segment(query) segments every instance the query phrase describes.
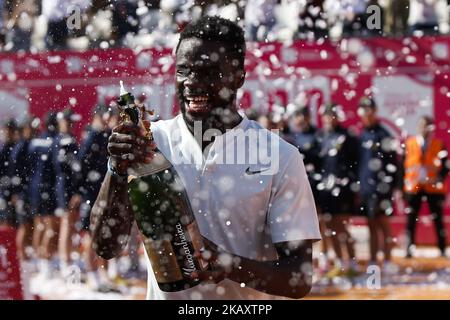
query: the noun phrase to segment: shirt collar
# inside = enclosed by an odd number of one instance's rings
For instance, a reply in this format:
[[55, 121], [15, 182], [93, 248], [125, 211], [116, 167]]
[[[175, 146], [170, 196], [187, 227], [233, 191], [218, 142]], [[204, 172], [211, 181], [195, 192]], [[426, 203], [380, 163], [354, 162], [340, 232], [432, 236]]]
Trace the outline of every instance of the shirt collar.
[[[193, 162], [198, 170], [202, 169], [207, 160], [204, 155], [200, 145], [197, 142], [194, 137], [194, 136], [188, 128], [183, 117], [180, 113], [177, 117], [178, 124], [181, 131], [181, 151], [186, 159]], [[211, 154], [211, 151], [220, 152], [214, 147], [217, 145], [223, 146], [223, 142], [227, 143], [229, 141], [226, 139], [234, 139], [235, 135], [233, 134], [235, 131], [240, 129], [244, 131], [249, 127], [250, 121], [245, 115], [241, 115], [243, 119], [233, 128], [228, 130], [224, 133], [215, 137], [215, 139], [210, 148], [205, 149], [208, 154]]]

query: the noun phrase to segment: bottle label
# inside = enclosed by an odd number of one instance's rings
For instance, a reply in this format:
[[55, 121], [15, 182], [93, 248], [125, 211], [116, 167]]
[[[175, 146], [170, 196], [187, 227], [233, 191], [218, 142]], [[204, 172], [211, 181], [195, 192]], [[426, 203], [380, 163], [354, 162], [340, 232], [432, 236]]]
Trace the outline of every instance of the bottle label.
[[194, 222], [185, 227], [179, 222], [175, 225], [175, 232], [173, 241], [165, 240], [157, 240], [145, 239], [144, 244], [152, 266], [155, 277], [158, 283], [169, 283], [181, 280], [184, 278], [190, 279], [191, 273], [197, 271], [199, 263], [202, 270], [206, 269], [207, 265], [202, 260], [194, 257], [194, 251], [202, 249], [202, 240], [196, 232], [197, 228]]
[[[200, 251], [204, 249], [203, 240], [197, 224], [194, 220], [193, 222], [186, 226], [187, 230], [192, 241], [193, 246], [196, 251]], [[199, 259], [200, 265], [200, 269], [205, 271], [208, 267], [208, 262], [202, 259]]]
[[184, 265], [182, 268], [183, 273], [186, 277], [190, 277], [191, 273], [197, 270], [194, 260], [194, 250], [193, 246], [189, 246], [189, 243], [191, 240], [188, 234], [186, 234], [182, 225], [179, 221], [175, 226], [176, 228], [176, 235], [177, 235], [176, 239], [173, 243], [176, 248], [176, 251], [180, 252], [184, 257]]
[[169, 240], [156, 240], [146, 239], [144, 242], [147, 253], [150, 260], [155, 277], [158, 283], [169, 283], [179, 281], [183, 279], [183, 276], [180, 269], [177, 261], [177, 257], [173, 247]]
[[183, 185], [174, 168], [170, 166], [168, 169], [151, 174], [147, 170], [139, 172], [139, 177], [130, 181], [130, 198], [137, 223], [142, 234], [145, 238], [145, 247], [157, 281], [163, 291], [172, 291], [183, 290], [198, 284], [200, 280], [190, 278], [193, 272], [207, 268], [204, 262], [194, 256], [196, 250], [200, 251], [203, 246], [203, 239], [200, 233]]

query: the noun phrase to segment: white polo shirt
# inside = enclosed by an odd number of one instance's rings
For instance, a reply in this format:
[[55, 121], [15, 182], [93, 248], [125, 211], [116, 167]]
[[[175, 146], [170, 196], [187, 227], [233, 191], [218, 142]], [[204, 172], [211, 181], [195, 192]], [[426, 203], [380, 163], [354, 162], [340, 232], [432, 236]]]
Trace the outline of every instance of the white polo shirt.
[[[180, 115], [172, 119], [152, 123], [151, 129], [157, 146], [167, 159], [173, 164], [186, 188], [201, 234], [228, 252], [240, 256], [259, 261], [268, 261], [278, 259], [274, 243], [303, 240], [320, 240], [320, 234], [316, 210], [312, 193], [301, 156], [297, 149], [283, 140], [277, 135], [263, 128], [256, 122], [244, 118], [236, 127], [217, 137], [204, 154]], [[281, 297], [269, 295], [243, 286], [226, 278], [218, 284], [201, 284], [190, 289], [176, 292], [164, 292], [159, 289], [150, 263], [147, 256], [148, 274], [148, 287], [147, 298], [151, 300], [160, 299], [276, 299]], [[258, 158], [254, 154], [254, 150], [258, 150]]]

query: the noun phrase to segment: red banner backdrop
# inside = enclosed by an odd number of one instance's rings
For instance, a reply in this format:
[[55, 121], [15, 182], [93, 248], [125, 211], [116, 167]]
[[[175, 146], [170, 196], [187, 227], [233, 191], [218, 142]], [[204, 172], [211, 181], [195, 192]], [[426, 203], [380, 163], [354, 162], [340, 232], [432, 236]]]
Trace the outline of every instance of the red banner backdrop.
[[19, 262], [16, 253], [15, 236], [16, 232], [14, 229], [0, 226], [0, 300], [23, 300], [23, 295], [21, 283]]
[[[334, 102], [342, 105], [346, 115], [345, 124], [358, 130], [361, 126], [356, 112], [357, 102], [364, 94], [373, 94], [379, 108], [379, 113], [385, 125], [399, 138], [416, 132], [417, 121], [421, 115], [435, 116], [438, 134], [450, 147], [450, 78], [450, 37], [427, 37], [395, 39], [382, 38], [366, 39], [345, 39], [334, 42], [250, 43], [248, 47], [246, 62], [247, 78], [246, 83], [238, 95], [238, 103], [242, 109], [253, 108], [263, 112], [271, 111], [275, 105], [285, 107], [290, 103], [309, 102], [315, 122], [319, 125], [318, 108], [323, 103]], [[136, 52], [128, 49], [95, 50], [84, 52], [45, 52], [37, 54], [0, 54], [0, 114], [2, 118], [8, 115], [19, 116], [27, 112], [40, 116], [49, 110], [58, 110], [70, 105], [84, 117], [75, 129], [77, 136], [90, 119], [90, 111], [95, 104], [110, 101], [119, 93], [119, 80], [124, 80], [128, 89], [135, 93], [146, 97], [146, 104], [156, 111], [162, 119], [172, 117], [177, 111], [174, 83], [174, 57], [171, 49], [154, 48]]]

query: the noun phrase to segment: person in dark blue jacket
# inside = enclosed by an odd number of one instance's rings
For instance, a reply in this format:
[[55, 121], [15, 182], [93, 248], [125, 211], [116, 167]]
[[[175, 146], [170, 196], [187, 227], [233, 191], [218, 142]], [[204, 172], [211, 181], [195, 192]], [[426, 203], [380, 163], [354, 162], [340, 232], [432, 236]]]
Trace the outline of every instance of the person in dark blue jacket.
[[33, 218], [30, 207], [29, 190], [29, 186], [32, 178], [33, 168], [32, 158], [29, 152], [29, 147], [32, 139], [37, 136], [40, 124], [40, 119], [27, 118], [19, 123], [19, 128], [21, 139], [15, 146], [10, 155], [10, 159], [9, 174], [11, 178], [12, 202], [14, 206], [16, 215], [16, 222], [18, 225], [18, 229], [16, 237], [17, 250], [22, 262], [30, 260], [33, 256], [32, 252], [28, 249], [32, 246], [33, 226]]
[[328, 244], [326, 240], [325, 233], [326, 228], [321, 214], [319, 196], [317, 186], [321, 178], [320, 169], [320, 161], [319, 154], [320, 148], [317, 137], [318, 131], [311, 121], [311, 117], [310, 108], [306, 105], [302, 106], [293, 106], [296, 108], [288, 108], [289, 119], [288, 123], [289, 129], [289, 133], [283, 137], [287, 141], [298, 148], [299, 152], [302, 154], [305, 167], [314, 197], [317, 210], [319, 214], [319, 220], [322, 236], [321, 244], [322, 248], [319, 258], [319, 267], [322, 272], [326, 272], [328, 268]]
[[81, 164], [81, 178], [80, 191], [82, 198], [82, 206], [80, 216], [82, 221], [81, 226], [81, 230], [89, 230], [89, 223], [90, 205], [92, 205], [96, 198], [101, 185], [102, 180], [107, 170], [108, 153], [106, 148], [111, 131], [108, 125], [109, 111], [106, 106], [100, 105], [94, 109], [92, 122], [86, 136], [86, 139], [82, 142], [78, 158]]
[[10, 159], [10, 155], [14, 147], [17, 140], [17, 122], [13, 119], [9, 119], [3, 124], [4, 142], [2, 146], [0, 146], [0, 225], [15, 226], [15, 217], [14, 208], [11, 202], [11, 186], [10, 165], [11, 167]]
[[[353, 275], [358, 268], [355, 260], [354, 241], [347, 228], [348, 224], [348, 216], [355, 211], [354, 202], [354, 194], [351, 187], [357, 180], [357, 154], [358, 146], [356, 138], [340, 125], [339, 120], [342, 110], [336, 105], [332, 104], [321, 108], [321, 118], [323, 127], [319, 132], [317, 136], [319, 147], [320, 168], [321, 180], [317, 185], [319, 202], [321, 211], [328, 229], [325, 233], [326, 237], [330, 239], [337, 257], [334, 264], [335, 266], [328, 274], [329, 278], [341, 274], [346, 268], [349, 275]], [[344, 261], [344, 254], [343, 250], [347, 251], [347, 260]]]
[[80, 182], [81, 172], [81, 165], [78, 159], [79, 146], [72, 132], [72, 127], [74, 122], [81, 120], [81, 116], [73, 112], [72, 108], [67, 108], [57, 113], [58, 133], [54, 143], [53, 154], [56, 176], [56, 191], [57, 207], [56, 214], [61, 218], [60, 222], [59, 245], [58, 243], [60, 269], [62, 276], [68, 275], [68, 267], [72, 245], [71, 241], [74, 231], [74, 227], [81, 199], [78, 193], [78, 186]]
[[35, 218], [34, 223], [33, 246], [40, 260], [38, 265], [40, 273], [45, 277], [51, 277], [50, 260], [57, 251], [58, 245], [58, 237], [59, 223], [58, 219], [55, 215], [57, 204], [55, 188], [56, 178], [54, 159], [53, 155], [54, 141], [57, 135], [57, 117], [55, 112], [48, 112], [45, 116], [45, 131], [39, 136], [31, 140], [29, 147], [29, 153], [31, 157], [33, 165], [32, 176], [29, 190], [31, 213]]
[[117, 117], [116, 112], [104, 105], [99, 105], [94, 108], [93, 112], [92, 121], [86, 133], [85, 139], [80, 146], [79, 159], [82, 169], [81, 174], [80, 193], [82, 199], [80, 209], [80, 229], [85, 233], [83, 237], [83, 252], [85, 265], [86, 265], [88, 285], [92, 288], [98, 290], [106, 290], [109, 285], [106, 283], [107, 277], [98, 268], [99, 264], [106, 265], [106, 261], [97, 257], [92, 247], [92, 239], [89, 230], [91, 208], [96, 199], [107, 170], [108, 154], [107, 147], [108, 141], [111, 131], [110, 122], [115, 127], [114, 117]]
[[392, 198], [394, 189], [397, 183], [396, 179], [397, 175], [398, 162], [396, 150], [397, 146], [395, 139], [392, 136], [381, 124], [377, 116], [377, 108], [375, 102], [372, 98], [363, 97], [359, 104], [358, 114], [363, 122], [364, 128], [359, 138], [359, 163], [358, 172], [360, 184], [360, 193], [361, 207], [364, 214], [367, 217], [370, 235], [370, 259], [369, 264], [376, 264], [377, 258], [377, 253], [382, 250], [384, 254], [384, 269], [391, 269], [391, 250], [393, 243], [392, 235], [389, 221], [389, 217], [393, 212]]
[[299, 151], [303, 156], [303, 160], [313, 193], [317, 203], [317, 174], [320, 170], [319, 147], [317, 139], [317, 129], [311, 122], [311, 118], [310, 111], [308, 106], [301, 106], [292, 111], [292, 115], [290, 115], [289, 124], [289, 133], [283, 137], [288, 141], [288, 142], [297, 147]]

